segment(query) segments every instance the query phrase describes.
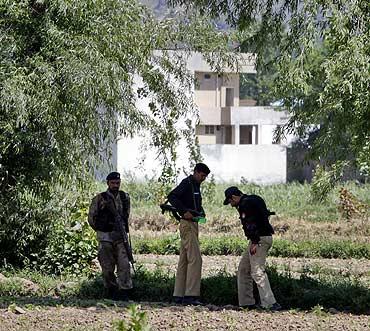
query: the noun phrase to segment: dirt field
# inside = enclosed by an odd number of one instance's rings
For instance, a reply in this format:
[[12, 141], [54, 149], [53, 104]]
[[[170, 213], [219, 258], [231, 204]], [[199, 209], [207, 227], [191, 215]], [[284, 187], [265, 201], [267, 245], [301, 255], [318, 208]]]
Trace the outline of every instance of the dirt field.
[[[305, 330], [310, 331], [314, 330], [341, 331], [346, 330], [361, 331], [370, 330], [370, 317], [365, 315], [357, 316], [340, 313], [325, 313], [318, 311], [308, 312], [286, 311], [276, 313], [240, 310], [236, 307], [218, 307], [214, 306], [196, 307], [187, 307], [148, 303], [141, 303], [141, 309], [147, 313], [152, 330], [265, 330]], [[127, 320], [127, 312], [125, 306], [117, 307], [105, 307], [99, 304], [87, 308], [65, 307], [54, 308], [36, 307], [31, 310], [27, 310], [22, 314], [15, 314], [4, 309], [0, 310], [0, 331], [31, 330], [111, 330], [114, 321], [123, 319]]]
[[[334, 309], [324, 312], [318, 307], [308, 311], [288, 310], [280, 312], [250, 311], [242, 310], [234, 306], [218, 306], [210, 305], [195, 307], [188, 307], [173, 305], [166, 303], [139, 302], [142, 311], [146, 311], [152, 330], [263, 330], [310, 330], [334, 330], [351, 330], [355, 331], [370, 330], [370, 315], [355, 315], [339, 312]], [[113, 330], [113, 321], [124, 320], [128, 321], [127, 304], [122, 302], [114, 304], [110, 301], [98, 300], [80, 303], [74, 301], [71, 305], [52, 307], [43, 302], [42, 306], [35, 303], [30, 305], [22, 304], [18, 312], [12, 307], [0, 309], [0, 331], [31, 330]], [[350, 273], [359, 277], [363, 281], [367, 283], [370, 279], [370, 260], [307, 259], [295, 259], [269, 258], [268, 263], [283, 268], [288, 266], [290, 270], [298, 275], [304, 269], [313, 268], [322, 272]], [[240, 257], [234, 256], [203, 256], [203, 275], [208, 276], [220, 270], [235, 273]], [[146, 255], [139, 255], [135, 257], [139, 263], [152, 270], [158, 268], [170, 271], [175, 271], [178, 257], [174, 255], [168, 256]]]

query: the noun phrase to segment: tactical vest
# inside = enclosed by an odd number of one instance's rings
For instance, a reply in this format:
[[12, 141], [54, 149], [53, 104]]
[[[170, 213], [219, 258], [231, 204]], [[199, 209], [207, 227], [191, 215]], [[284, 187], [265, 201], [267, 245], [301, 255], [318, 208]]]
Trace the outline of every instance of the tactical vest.
[[[104, 208], [99, 210], [95, 226], [96, 226], [96, 230], [104, 232], [110, 232], [116, 230], [115, 222], [116, 222], [114, 214], [107, 208]], [[125, 229], [128, 233], [128, 228], [129, 206], [129, 199], [128, 194], [120, 190], [119, 193], [122, 205], [122, 218], [124, 222]], [[102, 192], [101, 195], [104, 201], [108, 201], [113, 199], [106, 192]]]

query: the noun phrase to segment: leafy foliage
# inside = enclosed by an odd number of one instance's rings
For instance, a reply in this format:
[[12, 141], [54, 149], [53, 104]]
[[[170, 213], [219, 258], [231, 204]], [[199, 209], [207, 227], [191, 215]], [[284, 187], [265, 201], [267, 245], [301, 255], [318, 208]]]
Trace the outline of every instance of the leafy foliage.
[[329, 192], [334, 188], [335, 184], [339, 181], [342, 176], [343, 168], [346, 165], [343, 163], [336, 163], [330, 170], [326, 170], [324, 166], [318, 165], [316, 167], [315, 174], [312, 182], [311, 189], [311, 201], [317, 201], [321, 202], [327, 199]]
[[189, 8], [198, 7], [203, 13], [216, 17], [225, 15], [229, 24], [237, 28], [243, 40], [242, 49], [258, 53], [259, 67], [264, 74], [267, 70], [274, 75], [270, 80], [270, 100], [277, 100], [291, 115], [289, 122], [279, 130], [278, 135], [294, 132], [303, 137], [311, 130], [316, 129], [318, 133], [312, 147], [312, 155], [325, 157], [332, 163], [338, 159], [343, 160], [353, 157], [365, 172], [370, 163], [369, 144], [369, 132], [370, 100], [368, 93], [370, 82], [370, 6], [368, 2], [359, 0], [320, 1], [316, 0], [295, 1], [291, 0], [278, 1], [238, 0], [232, 2], [220, 0], [171, 0], [171, 4], [183, 4]]
[[[54, 209], [62, 209], [58, 201], [53, 199], [54, 186], [61, 183], [74, 189], [78, 186], [83, 190], [85, 183], [102, 162], [109, 160], [111, 145], [119, 135], [127, 136], [146, 130], [150, 132], [153, 143], [164, 166], [164, 180], [172, 176], [171, 167], [175, 159], [174, 144], [180, 135], [176, 122], [195, 111], [188, 92], [194, 81], [184, 65], [190, 50], [221, 52], [228, 48], [228, 36], [215, 30], [214, 26], [194, 12], [189, 16], [180, 11], [175, 18], [156, 19], [147, 8], [139, 4], [136, 0], [118, 1], [23, 0], [19, 1], [0, 0], [0, 227], [1, 263], [6, 259], [8, 263], [20, 265], [47, 247], [51, 229], [61, 235], [61, 226], [74, 227], [71, 223], [52, 224], [57, 220]], [[150, 112], [145, 112], [135, 107], [136, 102], [144, 97], [149, 100]], [[183, 53], [177, 55], [167, 49], [180, 47]], [[69, 240], [77, 240], [76, 233], [65, 233]], [[142, 81], [141, 88], [136, 84], [135, 75], [139, 75]], [[213, 61], [215, 65], [227, 59]], [[154, 51], [162, 48], [161, 54]], [[60, 254], [53, 250], [49, 254]], [[90, 247], [80, 248], [87, 251]]]
[[78, 201], [69, 217], [65, 219], [55, 219], [51, 228], [50, 233], [45, 250], [35, 254], [34, 266], [41, 271], [54, 274], [73, 274], [77, 275], [83, 273], [88, 273], [92, 266], [92, 260], [96, 258], [97, 254], [97, 243], [95, 231], [91, 228], [87, 222], [88, 207], [87, 203], [80, 205]]
[[[183, 65], [189, 49], [225, 49], [226, 36], [215, 31], [210, 24], [195, 14], [190, 21], [184, 14], [172, 19], [157, 21], [146, 8], [133, 0], [126, 1], [124, 5], [116, 0], [92, 2], [86, 1], [15, 1], [3, 0], [0, 7], [1, 51], [0, 89], [2, 170], [9, 180], [18, 179], [27, 170], [34, 171], [25, 178], [31, 180], [44, 180], [60, 171], [75, 175], [76, 166], [95, 166], [97, 157], [103, 157], [105, 151], [119, 134], [130, 135], [142, 129], [152, 129], [153, 144], [165, 151], [172, 148], [172, 144], [178, 135], [174, 127], [177, 120], [191, 110], [193, 106], [186, 92], [192, 84], [192, 79]], [[149, 97], [151, 113], [147, 114], [134, 106], [137, 98]], [[167, 49], [179, 43], [184, 51], [182, 56], [169, 52], [154, 53], [155, 49]], [[137, 88], [134, 84], [134, 74], [142, 76], [143, 87]], [[174, 86], [169, 79], [174, 76], [181, 84]]]

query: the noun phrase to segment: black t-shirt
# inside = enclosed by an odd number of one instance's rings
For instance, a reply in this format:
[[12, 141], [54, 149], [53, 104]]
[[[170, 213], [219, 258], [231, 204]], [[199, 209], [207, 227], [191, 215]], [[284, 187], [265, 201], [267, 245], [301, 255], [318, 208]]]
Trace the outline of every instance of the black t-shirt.
[[260, 240], [260, 236], [271, 236], [274, 232], [273, 228], [269, 222], [269, 217], [270, 213], [266, 206], [265, 202], [260, 196], [256, 195], [249, 195], [243, 194], [238, 206], [238, 210], [245, 235], [254, 243], [258, 243]]
[[200, 213], [203, 212], [202, 203], [202, 199], [200, 189], [200, 183], [195, 182], [192, 175], [191, 175], [181, 181], [181, 183], [169, 193], [168, 197], [169, 203], [177, 209], [180, 215], [182, 215], [190, 210], [194, 210]]

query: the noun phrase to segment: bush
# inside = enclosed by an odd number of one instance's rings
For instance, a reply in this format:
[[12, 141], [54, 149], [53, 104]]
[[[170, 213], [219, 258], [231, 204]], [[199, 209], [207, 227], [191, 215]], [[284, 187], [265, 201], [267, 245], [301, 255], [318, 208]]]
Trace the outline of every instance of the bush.
[[0, 267], [8, 266], [21, 267], [27, 266], [48, 272], [62, 273], [81, 272], [91, 265], [91, 260], [96, 257], [96, 251], [97, 245], [94, 232], [87, 223], [87, 213], [89, 202], [93, 195], [96, 188], [95, 184], [86, 182], [84, 187], [77, 187], [76, 183], [67, 187], [53, 184], [44, 187], [42, 193], [30, 190], [25, 187], [16, 185], [13, 189], [6, 191], [9, 195], [0, 195], [0, 203], [3, 207], [0, 211]]
[[43, 194], [28, 189], [20, 184], [16, 184], [14, 187], [1, 191], [0, 198], [0, 266], [12, 265], [17, 266], [22, 266], [31, 259], [33, 254], [36, 254], [45, 248], [47, 244], [47, 238], [50, 228], [52, 212], [51, 206], [48, 202], [49, 194], [49, 188], [45, 186]]
[[38, 254], [34, 254], [36, 259], [33, 263], [36, 268], [47, 273], [60, 274], [79, 274], [88, 272], [91, 267], [92, 261], [97, 255], [97, 243], [95, 231], [89, 225], [87, 221], [88, 207], [87, 202], [77, 202], [68, 218], [58, 220], [52, 225], [46, 248]]

